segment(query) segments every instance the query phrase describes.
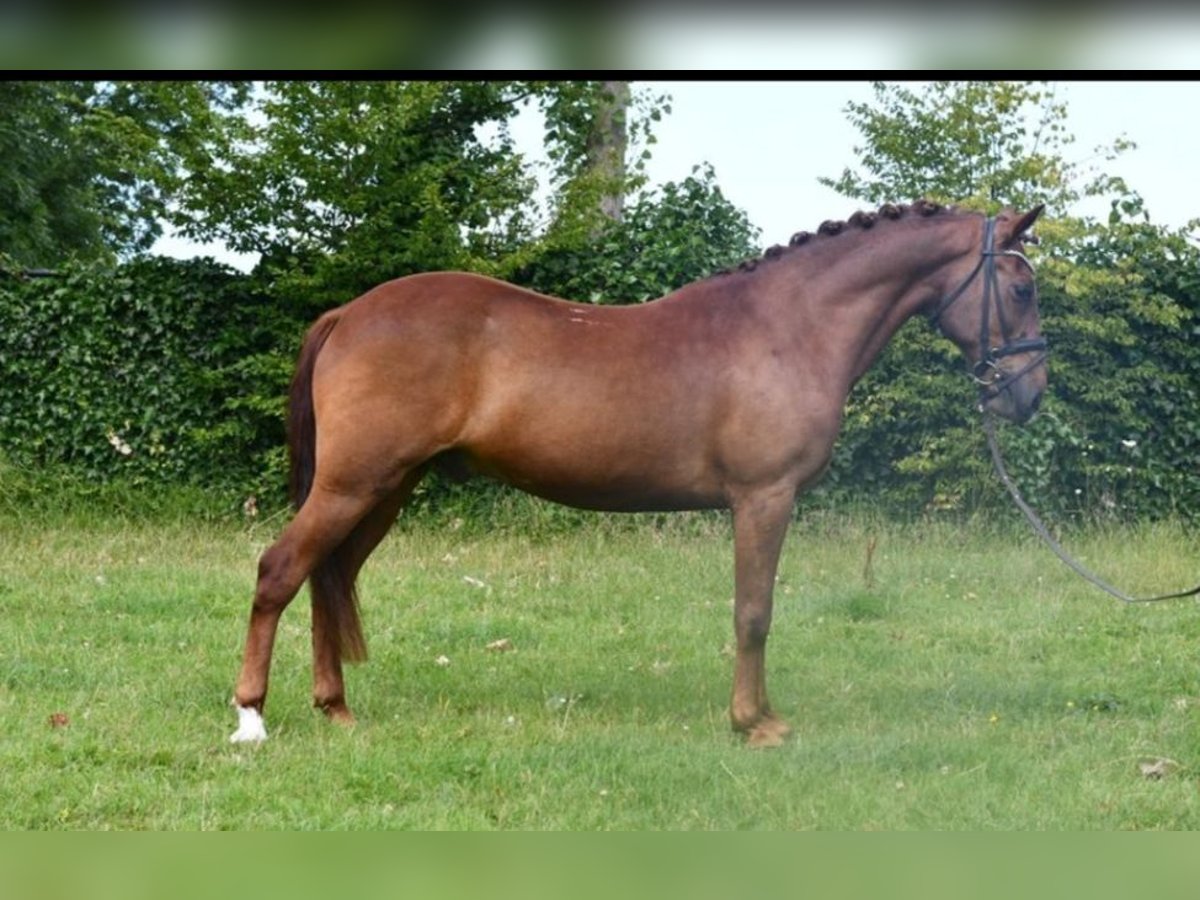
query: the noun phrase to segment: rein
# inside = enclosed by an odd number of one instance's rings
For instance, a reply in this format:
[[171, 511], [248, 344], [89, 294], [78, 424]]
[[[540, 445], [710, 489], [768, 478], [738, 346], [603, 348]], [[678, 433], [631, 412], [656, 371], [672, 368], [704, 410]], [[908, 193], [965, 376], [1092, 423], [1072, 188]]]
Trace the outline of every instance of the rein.
[[[1021, 338], [1010, 340], [1004, 318], [995, 266], [996, 256], [1016, 256], [1032, 270], [1032, 263], [1017, 250], [997, 250], [994, 245], [995, 217], [989, 217], [986, 222], [980, 260], [962, 283], [939, 303], [930, 318], [936, 329], [943, 313], [959, 298], [982, 271], [984, 276], [984, 288], [981, 306], [980, 345], [982, 357], [972, 370], [972, 376], [980, 388], [984, 430], [994, 467], [1001, 481], [1033, 530], [1066, 565], [1087, 581], [1126, 604], [1157, 602], [1200, 595], [1200, 585], [1188, 590], [1146, 597], [1134, 597], [1108, 583], [1075, 559], [1056, 541], [1038, 515], [1023, 498], [1006, 468], [996, 439], [994, 421], [983, 405], [1047, 359], [1048, 345], [1043, 338]], [[1003, 357], [1023, 353], [1037, 353], [1029, 363], [1012, 373], [1005, 373], [998, 363]], [[1003, 345], [986, 350], [990, 342], [990, 317], [993, 304], [1004, 341]]]
[[1073, 558], [1053, 537], [1038, 515], [1021, 496], [1013, 480], [1005, 467], [995, 435], [993, 418], [985, 412], [983, 416], [983, 426], [995, 470], [1018, 508], [1022, 512], [1034, 531], [1065, 564], [1087, 581], [1126, 604], [1156, 602], [1200, 595], [1200, 585], [1188, 590], [1146, 597], [1134, 597], [1111, 585]]

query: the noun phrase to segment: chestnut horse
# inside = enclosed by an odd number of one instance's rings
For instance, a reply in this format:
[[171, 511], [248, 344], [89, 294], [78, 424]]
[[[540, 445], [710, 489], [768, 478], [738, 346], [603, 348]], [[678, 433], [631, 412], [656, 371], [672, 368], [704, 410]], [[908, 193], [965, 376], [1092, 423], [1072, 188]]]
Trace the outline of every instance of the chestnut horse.
[[1033, 416], [1047, 381], [1032, 268], [1022, 254], [1022, 238], [1043, 209], [990, 217], [921, 201], [823, 224], [815, 237], [804, 232], [759, 259], [638, 306], [598, 306], [562, 301], [477, 275], [445, 272], [414, 275], [386, 283], [316, 320], [301, 349], [290, 397], [289, 432], [295, 517], [260, 560], [244, 656], [234, 698], [240, 717], [233, 741], [265, 739], [262, 715], [274, 638], [281, 614], [307, 578], [311, 583], [315, 705], [335, 721], [354, 721], [345, 699], [342, 660], [365, 657], [354, 588], [357, 575], [426, 470], [441, 465], [482, 473], [554, 502], [592, 509], [630, 511], [730, 508], [733, 515], [736, 655], [730, 711], [732, 726], [756, 746], [778, 745], [790, 729], [768, 704], [764, 664], [777, 562], [797, 493], [817, 480], [829, 462], [848, 393], [904, 321], [923, 313], [967, 356], [988, 409], [1019, 423]]

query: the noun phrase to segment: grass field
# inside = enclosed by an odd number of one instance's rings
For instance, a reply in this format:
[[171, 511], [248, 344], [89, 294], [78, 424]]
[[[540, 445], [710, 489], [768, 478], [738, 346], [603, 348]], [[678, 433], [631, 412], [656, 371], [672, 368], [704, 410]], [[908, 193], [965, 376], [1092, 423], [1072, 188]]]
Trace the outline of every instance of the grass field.
[[[304, 596], [284, 614], [266, 716], [271, 738], [260, 747], [228, 744], [236, 720], [229, 703], [240, 655], [256, 559], [280, 524], [146, 522], [92, 516], [45, 522], [0, 522], [0, 825], [4, 829], [1135, 829], [1200, 827], [1200, 608], [1194, 600], [1138, 608], [1120, 605], [1081, 582], [1029, 538], [977, 525], [889, 525], [819, 516], [794, 528], [781, 566], [768, 665], [773, 704], [795, 727], [794, 739], [777, 751], [750, 751], [729, 730], [726, 713], [731, 671], [731, 544], [724, 518], [582, 519], [579, 529], [487, 534], [452, 527], [399, 529], [378, 550], [361, 582], [370, 662], [348, 670], [349, 700], [360, 721], [350, 730], [331, 726], [310, 708], [309, 614]], [[1196, 536], [1174, 526], [1071, 534], [1071, 546], [1123, 586], [1150, 592], [1200, 579]]]

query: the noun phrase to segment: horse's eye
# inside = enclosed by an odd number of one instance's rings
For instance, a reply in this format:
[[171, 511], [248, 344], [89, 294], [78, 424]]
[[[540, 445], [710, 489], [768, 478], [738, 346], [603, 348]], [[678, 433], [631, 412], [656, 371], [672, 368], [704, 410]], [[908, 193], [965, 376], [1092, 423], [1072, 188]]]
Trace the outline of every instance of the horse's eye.
[[1024, 284], [1017, 284], [1013, 286], [1013, 291], [1017, 299], [1023, 303], [1029, 303], [1032, 299], [1034, 295], [1034, 286], [1029, 282]]

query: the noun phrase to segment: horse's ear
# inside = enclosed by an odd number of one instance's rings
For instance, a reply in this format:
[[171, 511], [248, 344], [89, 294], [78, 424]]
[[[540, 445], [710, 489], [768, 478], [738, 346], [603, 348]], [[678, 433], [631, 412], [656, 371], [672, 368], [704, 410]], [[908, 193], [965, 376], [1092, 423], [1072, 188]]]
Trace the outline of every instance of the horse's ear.
[[1007, 248], [1027, 237], [1026, 233], [1045, 210], [1045, 204], [1040, 204], [1021, 217], [1013, 226], [1009, 234], [1004, 240], [1003, 245]]

